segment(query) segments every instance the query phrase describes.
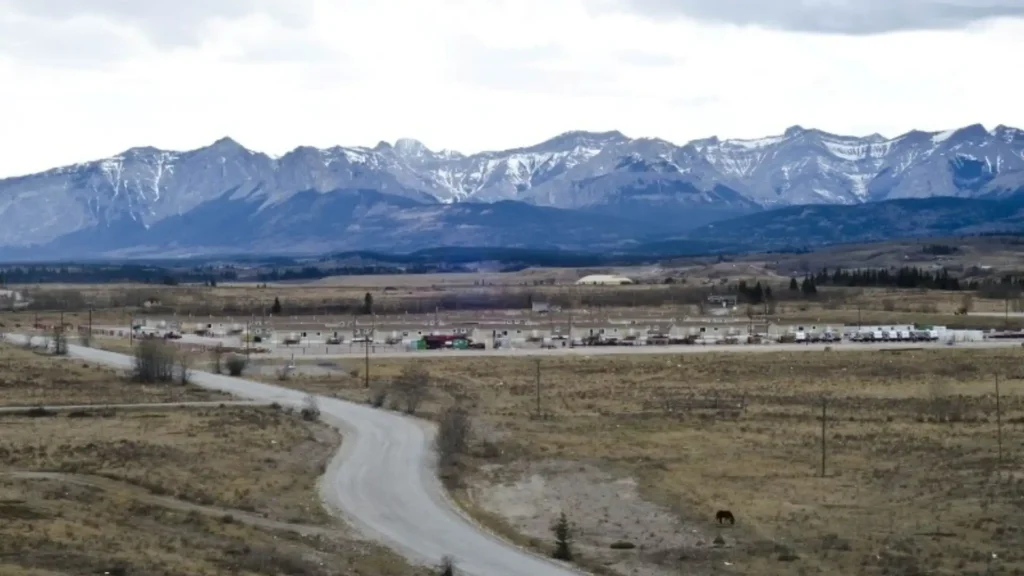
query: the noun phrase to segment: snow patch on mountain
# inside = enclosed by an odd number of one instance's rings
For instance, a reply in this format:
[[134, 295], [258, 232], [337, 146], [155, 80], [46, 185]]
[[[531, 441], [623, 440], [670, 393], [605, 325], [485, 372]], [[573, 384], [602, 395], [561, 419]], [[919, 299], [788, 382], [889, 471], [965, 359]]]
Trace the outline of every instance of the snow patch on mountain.
[[630, 138], [619, 132], [567, 132], [529, 147], [469, 154], [451, 150], [434, 151], [416, 139], [404, 138], [374, 146], [299, 147], [276, 158], [249, 150], [228, 137], [192, 151], [165, 151], [147, 147], [134, 148], [109, 158], [76, 164], [28, 176], [0, 180], [0, 244], [44, 242], [60, 234], [95, 226], [116, 227], [127, 221], [146, 227], [216, 201], [252, 201], [262, 215], [266, 208], [283, 206], [301, 192], [350, 194], [374, 190], [420, 203], [425, 209], [406, 212], [424, 218], [447, 205], [511, 200], [564, 209], [606, 210], [617, 216], [628, 207], [635, 218], [691, 218], [693, 206], [744, 210], [806, 204], [855, 204], [889, 199], [940, 196], [981, 197], [1014, 193], [1024, 188], [1024, 131], [1002, 125], [990, 130], [976, 125], [940, 132], [912, 131], [890, 139], [874, 133], [865, 137], [844, 136], [794, 125], [778, 135], [746, 139], [705, 138], [678, 145], [657, 138]]

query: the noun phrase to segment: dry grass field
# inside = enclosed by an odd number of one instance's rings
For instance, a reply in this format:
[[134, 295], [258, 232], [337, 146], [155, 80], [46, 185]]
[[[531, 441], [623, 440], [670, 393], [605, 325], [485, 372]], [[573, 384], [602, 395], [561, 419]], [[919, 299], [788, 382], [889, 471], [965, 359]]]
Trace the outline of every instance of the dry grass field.
[[0, 419], [0, 435], [11, 448], [0, 450], [0, 461], [6, 469], [56, 471], [117, 479], [145, 488], [158, 495], [169, 495], [193, 503], [245, 510], [288, 522], [316, 524], [330, 521], [317, 496], [316, 482], [324, 465], [340, 443], [338, 436], [326, 427], [308, 425], [294, 415], [268, 408], [229, 407], [152, 413], [132, 411], [108, 415], [96, 413], [89, 417], [70, 418], [64, 415], [49, 417], [6, 416]]
[[[1024, 508], [1024, 454], [1024, 355], [1018, 350], [947, 350], [926, 351], [587, 357], [544, 359], [541, 364], [541, 417], [537, 417], [536, 362], [524, 358], [415, 359], [433, 375], [433, 393], [419, 411], [429, 419], [457, 397], [473, 408], [476, 433], [458, 497], [465, 507], [498, 532], [527, 545], [550, 550], [550, 522], [563, 509], [577, 526], [577, 545], [586, 567], [626, 574], [714, 573], [723, 574], [1012, 574], [1024, 572], [1024, 535], [1018, 521]], [[369, 396], [358, 377], [295, 377], [289, 385], [363, 401]], [[371, 372], [377, 385], [398, 375], [404, 362], [377, 360]], [[1002, 460], [1000, 465], [994, 390], [997, 375], [1001, 380]], [[736, 526], [714, 524], [718, 509], [730, 509], [737, 517]], [[821, 474], [822, 398], [826, 401], [825, 476]], [[612, 551], [612, 543], [626, 541], [637, 548]]]
[[[419, 573], [388, 551], [359, 539], [327, 514], [319, 501], [316, 482], [341, 441], [337, 432], [277, 408], [222, 407], [119, 411], [88, 410], [48, 415], [0, 414], [0, 574], [26, 575], [135, 574], [178, 576], [183, 574], [308, 575], [350, 574], [402, 576]], [[6, 405], [175, 402], [222, 398], [187, 386], [145, 387], [126, 381], [113, 371], [4, 345], [0, 350], [0, 400]]]
[[125, 374], [111, 368], [91, 364], [68, 357], [58, 357], [36, 350], [29, 350], [3, 342], [0, 346], [0, 406], [117, 404], [188, 402], [204, 402], [230, 399], [227, 395], [193, 386], [144, 385], [126, 382]]
[[[768, 262], [769, 267], [784, 275], [798, 273], [805, 270], [816, 271], [823, 267], [866, 268], [882, 268], [906, 266], [926, 267], [933, 265], [944, 266], [953, 270], [963, 270], [973, 266], [988, 267], [995, 273], [1008, 272], [1018, 272], [1024, 268], [1024, 253], [1020, 249], [1021, 241], [1020, 237], [976, 237], [972, 238], [937, 238], [900, 240], [878, 243], [846, 245], [827, 247], [808, 254], [778, 254]], [[930, 254], [926, 247], [933, 245], [949, 246], [955, 249], [949, 254]], [[739, 259], [763, 259], [764, 255], [750, 255]]]

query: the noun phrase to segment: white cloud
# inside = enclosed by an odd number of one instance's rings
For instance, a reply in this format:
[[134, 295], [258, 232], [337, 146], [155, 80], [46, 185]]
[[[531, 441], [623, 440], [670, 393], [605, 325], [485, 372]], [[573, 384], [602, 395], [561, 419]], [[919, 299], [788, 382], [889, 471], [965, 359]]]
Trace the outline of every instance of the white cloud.
[[139, 2], [79, 0], [61, 8], [56, 0], [0, 0], [0, 176], [22, 174], [115, 153], [138, 144], [180, 149], [199, 147], [228, 134], [250, 148], [279, 154], [298, 145], [373, 144], [412, 136], [432, 147], [472, 151], [532, 144], [566, 130], [620, 130], [631, 136], [656, 136], [679, 142], [706, 136], [747, 137], [776, 133], [793, 124], [846, 133], [894, 134], [914, 128], [935, 130], [974, 123], [1024, 125], [1024, 110], [1018, 104], [1023, 82], [1015, 70], [1016, 55], [1024, 52], [1024, 22], [1006, 19], [952, 30], [912, 31], [864, 36], [798, 33], [702, 22], [691, 19], [652, 19], [643, 13], [594, 9], [601, 0], [313, 0], [210, 0], [182, 3], [181, 12], [138, 8]]
[[745, 25], [757, 25], [778, 29], [810, 32], [860, 35], [885, 33], [899, 30], [958, 29], [972, 23], [1002, 17], [1024, 17], [1024, 0], [593, 0], [598, 9], [617, 9], [630, 11], [656, 18], [680, 16], [709, 21]]

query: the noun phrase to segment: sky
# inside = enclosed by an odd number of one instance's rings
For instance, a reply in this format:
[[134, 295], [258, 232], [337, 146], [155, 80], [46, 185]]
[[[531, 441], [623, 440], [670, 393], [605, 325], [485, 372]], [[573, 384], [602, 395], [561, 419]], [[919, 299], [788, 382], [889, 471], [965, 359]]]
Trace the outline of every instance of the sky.
[[977, 123], [1024, 127], [1024, 77], [1018, 72], [1024, 48], [1024, 0], [327, 0], [0, 0], [0, 178], [113, 155], [136, 145], [178, 150], [199, 148], [228, 135], [250, 149], [279, 155], [298, 146], [368, 145], [409, 137], [433, 148], [473, 152], [530, 145], [570, 130], [618, 130], [632, 137], [658, 137], [679, 143], [702, 137], [746, 138], [777, 134], [793, 124], [837, 133], [898, 135], [911, 129], [940, 130]]

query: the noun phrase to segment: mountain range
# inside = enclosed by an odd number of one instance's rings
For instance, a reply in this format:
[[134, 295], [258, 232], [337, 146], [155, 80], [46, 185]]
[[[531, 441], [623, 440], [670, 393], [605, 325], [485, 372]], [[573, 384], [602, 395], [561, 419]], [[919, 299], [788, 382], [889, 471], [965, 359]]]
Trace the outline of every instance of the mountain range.
[[[1021, 224], [1015, 199], [1024, 192], [1024, 130], [974, 125], [942, 132], [912, 131], [894, 138], [842, 136], [795, 126], [776, 136], [748, 140], [709, 138], [678, 145], [660, 139], [630, 138], [619, 132], [569, 132], [529, 147], [467, 155], [449, 150], [435, 151], [410, 138], [371, 147], [297, 148], [279, 157], [251, 151], [228, 137], [200, 149], [180, 152], [141, 146], [107, 158], [0, 181], [0, 256], [20, 259], [262, 252], [300, 254], [346, 249], [411, 250], [433, 246], [509, 246], [555, 248], [622, 248], [662, 240], [685, 239], [748, 245], [807, 244], [922, 234], [930, 231], [1012, 229]], [[817, 214], [819, 227], [807, 227], [808, 214]], [[914, 218], [917, 209], [929, 210], [927, 218]]]

